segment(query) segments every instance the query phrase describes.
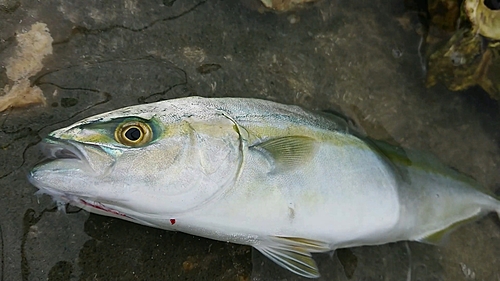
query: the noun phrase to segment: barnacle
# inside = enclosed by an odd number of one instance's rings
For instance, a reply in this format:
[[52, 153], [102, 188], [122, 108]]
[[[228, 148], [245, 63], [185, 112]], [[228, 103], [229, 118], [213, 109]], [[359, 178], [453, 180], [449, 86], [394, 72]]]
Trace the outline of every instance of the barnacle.
[[473, 32], [477, 32], [483, 36], [495, 40], [500, 40], [500, 3], [496, 3], [499, 1], [477, 0], [466, 0], [463, 4], [463, 9], [472, 24], [472, 28]]
[[464, 90], [475, 85], [479, 85], [495, 99], [500, 99], [500, 82], [496, 77], [500, 64], [500, 43], [495, 40], [500, 40], [500, 0], [466, 0], [462, 3], [460, 20], [456, 20], [456, 6], [452, 5], [452, 1], [458, 4], [459, 1], [439, 0], [429, 0], [428, 10], [430, 19], [430, 27], [425, 39], [427, 46], [425, 54], [427, 61], [427, 71], [426, 84], [429, 88], [439, 82], [443, 84], [449, 89], [455, 91]]

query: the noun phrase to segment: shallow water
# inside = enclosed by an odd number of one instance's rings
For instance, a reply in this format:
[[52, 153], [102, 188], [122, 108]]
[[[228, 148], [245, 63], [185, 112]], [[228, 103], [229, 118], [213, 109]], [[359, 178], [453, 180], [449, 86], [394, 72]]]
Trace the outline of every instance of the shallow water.
[[[28, 29], [35, 22], [46, 23], [54, 40], [53, 53], [43, 60], [44, 69], [30, 80], [42, 89], [48, 105], [0, 112], [0, 280], [303, 280], [277, 266], [248, 247], [209, 240], [181, 233], [168, 232], [71, 209], [67, 214], [57, 212], [49, 197], [34, 197], [36, 189], [27, 182], [26, 175], [30, 168], [43, 158], [35, 145], [49, 132], [91, 115], [128, 105], [190, 95], [255, 97], [268, 99], [318, 110], [342, 110], [362, 126], [370, 136], [398, 143], [403, 146], [430, 151], [449, 165], [475, 178], [490, 190], [495, 191], [500, 184], [500, 120], [498, 103], [488, 100], [477, 88], [465, 93], [451, 93], [440, 87], [425, 90], [423, 83], [424, 74], [418, 53], [417, 16], [406, 11], [399, 0], [322, 1], [307, 9], [291, 14], [258, 13], [249, 2], [201, 0], [153, 1], [79, 1], [32, 1], [4, 0], [0, 3], [0, 60], [3, 66], [15, 54], [16, 34]], [[324, 280], [406, 280], [409, 275], [414, 280], [500, 280], [500, 222], [493, 214], [453, 233], [443, 247], [403, 242], [380, 246], [353, 248], [316, 256]], [[0, 71], [0, 87], [10, 83], [3, 67]]]

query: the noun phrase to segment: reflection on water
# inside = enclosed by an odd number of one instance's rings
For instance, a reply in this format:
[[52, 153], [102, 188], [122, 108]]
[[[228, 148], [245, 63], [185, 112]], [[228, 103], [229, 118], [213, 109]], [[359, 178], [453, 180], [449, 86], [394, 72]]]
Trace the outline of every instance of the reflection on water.
[[[4, 2], [0, 6], [0, 33], [0, 62], [12, 56], [16, 43], [15, 34], [37, 22], [46, 23], [54, 40], [53, 54], [43, 59], [44, 68], [31, 82], [43, 89], [48, 106], [6, 111], [0, 115], [0, 211], [1, 253], [0, 280], [296, 280], [301, 280], [245, 246], [223, 243], [180, 233], [168, 232], [82, 212], [63, 213], [48, 211], [52, 205], [50, 198], [33, 196], [35, 189], [26, 180], [27, 171], [43, 158], [34, 145], [47, 133], [82, 118], [127, 105], [189, 95], [259, 97], [319, 110], [340, 109], [362, 126], [371, 137], [399, 142], [402, 146], [427, 150], [464, 173], [469, 174], [491, 190], [500, 183], [499, 122], [498, 105], [487, 100], [488, 108], [464, 94], [451, 93], [440, 87], [425, 89], [418, 51], [418, 20], [399, 0], [321, 1], [304, 10], [287, 14], [259, 13], [236, 1], [217, 1], [177, 0], [166, 6], [157, 1], [108, 1], [88, 1], [84, 6], [78, 1]], [[497, 218], [493, 215], [464, 227], [452, 234], [445, 245], [440, 247], [417, 243], [397, 243], [373, 247], [362, 247], [339, 251], [333, 255], [323, 254], [315, 255], [324, 280], [406, 280], [409, 273], [412, 280], [500, 280], [500, 229]], [[9, 83], [4, 71], [0, 71], [0, 88]]]

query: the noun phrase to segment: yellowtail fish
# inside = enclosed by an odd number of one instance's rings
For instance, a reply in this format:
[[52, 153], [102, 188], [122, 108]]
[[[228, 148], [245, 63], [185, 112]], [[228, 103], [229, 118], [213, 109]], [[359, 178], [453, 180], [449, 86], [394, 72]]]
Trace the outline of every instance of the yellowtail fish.
[[492, 212], [500, 213], [500, 202], [494, 195], [483, 192], [475, 181], [441, 164], [432, 156], [406, 151], [360, 136], [341, 117], [309, 112], [298, 107], [257, 99], [188, 97], [128, 107], [90, 117], [65, 128], [52, 132], [41, 144], [42, 150], [51, 160], [32, 168], [29, 178], [42, 194], [48, 194], [61, 204], [71, 204], [94, 213], [120, 218], [141, 224], [236, 243], [250, 245], [281, 266], [299, 275], [314, 278], [320, 275], [311, 253], [331, 251], [339, 248], [381, 244], [403, 240], [436, 242], [446, 233], [460, 224]]

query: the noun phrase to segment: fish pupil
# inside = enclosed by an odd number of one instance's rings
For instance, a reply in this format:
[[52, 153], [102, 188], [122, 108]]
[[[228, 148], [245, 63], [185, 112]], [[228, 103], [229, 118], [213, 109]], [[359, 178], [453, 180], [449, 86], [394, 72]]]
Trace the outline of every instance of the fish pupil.
[[487, 7], [493, 10], [500, 10], [500, 0], [485, 0], [484, 3]]
[[126, 138], [130, 140], [131, 141], [136, 141], [140, 139], [142, 133], [138, 128], [133, 127], [129, 129], [128, 129], [125, 134]]

